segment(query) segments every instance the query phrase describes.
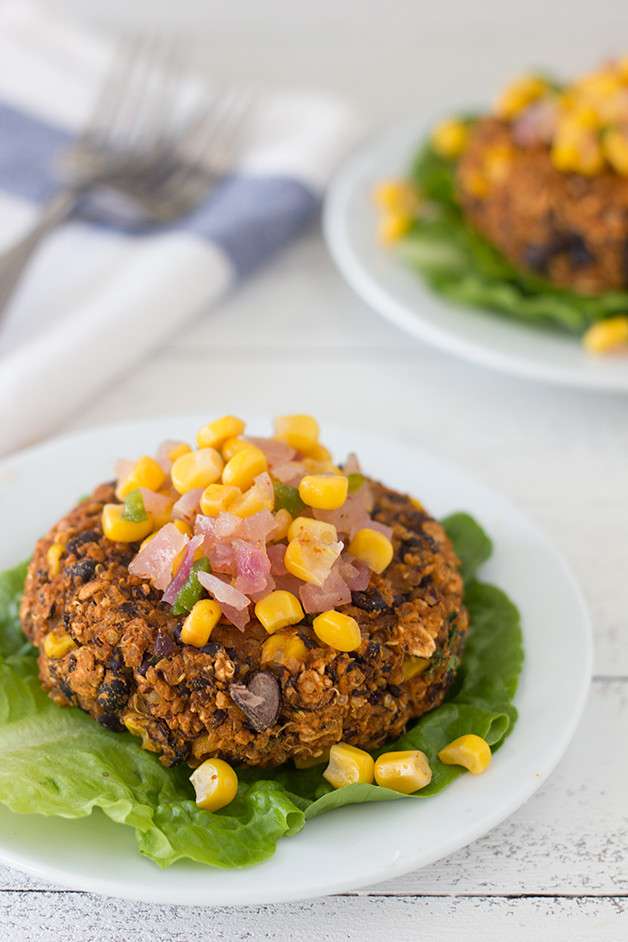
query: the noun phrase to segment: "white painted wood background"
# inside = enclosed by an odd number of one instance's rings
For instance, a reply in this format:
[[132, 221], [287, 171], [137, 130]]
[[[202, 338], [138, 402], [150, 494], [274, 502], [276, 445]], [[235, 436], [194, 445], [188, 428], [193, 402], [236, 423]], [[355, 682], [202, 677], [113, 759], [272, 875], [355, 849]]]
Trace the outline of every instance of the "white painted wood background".
[[[590, 698], [577, 734], [556, 770], [524, 807], [482, 839], [428, 868], [351, 894], [293, 904], [214, 909], [136, 904], [67, 891], [0, 867], [0, 939], [12, 942], [98, 942], [133, 939], [142, 942], [187, 942], [191, 940], [461, 940], [616, 940], [628, 938], [628, 748], [628, 399], [624, 396], [571, 391], [490, 373], [427, 348], [388, 325], [354, 297], [340, 279], [326, 253], [320, 232], [315, 228], [216, 311], [208, 311], [79, 411], [59, 432], [130, 418], [205, 409], [213, 416], [217, 401], [237, 413], [278, 413], [296, 401], [325, 421], [379, 432], [421, 445], [477, 476], [515, 502], [554, 542], [579, 578], [591, 612], [595, 636], [595, 666]], [[492, 0], [471, 5], [455, 0], [432, 6], [401, 0], [266, 2], [180, 0], [126, 3], [116, 0], [48, 0], [48, 6], [79, 12], [100, 23], [127, 30], [143, 22], [201, 35], [215, 71], [267, 83], [293, 81], [323, 85], [353, 96], [378, 127], [398, 115], [438, 103], [445, 109], [461, 101], [487, 99], [505, 76], [538, 62], [573, 71], [628, 43], [623, 4], [609, 0], [596, 4], [596, 31], [590, 29], [588, 4], [556, 2], [548, 14], [539, 0], [518, 11]]]

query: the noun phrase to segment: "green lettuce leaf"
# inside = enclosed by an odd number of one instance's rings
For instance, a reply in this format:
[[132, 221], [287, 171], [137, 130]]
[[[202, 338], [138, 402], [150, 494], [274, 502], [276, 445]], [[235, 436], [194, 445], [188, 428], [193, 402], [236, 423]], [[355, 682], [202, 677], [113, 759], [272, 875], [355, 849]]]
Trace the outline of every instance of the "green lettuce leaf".
[[628, 291], [610, 291], [600, 295], [585, 296], [557, 286], [537, 275], [517, 269], [488, 241], [469, 227], [462, 215], [455, 196], [455, 162], [436, 154], [427, 144], [419, 153], [411, 169], [411, 179], [437, 210], [427, 218], [418, 219], [400, 245], [400, 254], [405, 262], [419, 271], [432, 289], [463, 305], [488, 309], [506, 316], [530, 322], [540, 327], [557, 328], [574, 333], [581, 333], [593, 323], [616, 314], [624, 313], [628, 305]]
[[[114, 821], [134, 828], [140, 851], [163, 868], [182, 858], [220, 867], [243, 867], [259, 862], [271, 856], [279, 839], [300, 831], [306, 820], [349, 803], [395, 800], [405, 796], [374, 785], [352, 785], [336, 791], [322, 778], [323, 765], [300, 771], [289, 764], [277, 769], [238, 769], [239, 784], [237, 798], [226, 808], [212, 814], [196, 807], [187, 767], [164, 769], [155, 755], [142, 750], [135, 736], [107, 731], [80, 710], [59, 707], [42, 692], [37, 677], [36, 652], [26, 641], [19, 626], [18, 609], [26, 568], [24, 564], [0, 576], [0, 784], [0, 800], [15, 812], [33, 812], [70, 818], [83, 817], [98, 807]], [[495, 751], [511, 731], [517, 715], [512, 703], [523, 656], [518, 611], [499, 589], [477, 582], [472, 575], [490, 553], [491, 542], [468, 514], [453, 514], [444, 523], [458, 553], [466, 585], [465, 600], [470, 612], [471, 630], [454, 687], [441, 707], [423, 717], [404, 735], [381, 751], [419, 748], [427, 754], [433, 771], [432, 783], [414, 797], [421, 798], [437, 793], [465, 770], [439, 763], [436, 753], [452, 739], [469, 731], [484, 737]]]

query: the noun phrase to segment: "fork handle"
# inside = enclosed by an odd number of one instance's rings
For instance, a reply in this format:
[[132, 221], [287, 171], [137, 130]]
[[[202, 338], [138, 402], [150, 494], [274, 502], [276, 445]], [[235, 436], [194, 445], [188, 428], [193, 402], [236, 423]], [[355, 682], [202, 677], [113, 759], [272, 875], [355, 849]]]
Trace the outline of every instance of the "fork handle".
[[55, 194], [44, 206], [34, 226], [15, 244], [0, 256], [0, 318], [1, 318], [30, 259], [40, 242], [50, 231], [70, 216], [81, 193], [80, 188], [68, 187]]

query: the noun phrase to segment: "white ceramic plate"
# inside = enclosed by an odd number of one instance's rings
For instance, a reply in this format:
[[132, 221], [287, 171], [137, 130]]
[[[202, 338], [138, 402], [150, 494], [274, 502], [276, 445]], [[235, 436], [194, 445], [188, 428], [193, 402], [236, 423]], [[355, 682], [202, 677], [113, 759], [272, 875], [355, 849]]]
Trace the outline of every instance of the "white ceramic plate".
[[[584, 705], [590, 676], [591, 653], [590, 626], [580, 591], [564, 562], [540, 532], [514, 506], [462, 472], [415, 447], [347, 431], [324, 428], [322, 438], [340, 461], [350, 451], [356, 451], [368, 473], [395, 487], [416, 494], [437, 517], [463, 508], [476, 516], [494, 540], [495, 552], [480, 575], [505, 589], [521, 610], [526, 658], [515, 703], [521, 715], [515, 729], [483, 776], [462, 776], [441, 794], [424, 801], [412, 800], [347, 807], [308, 822], [301, 834], [280, 841], [274, 858], [252, 869], [225, 871], [179, 862], [164, 872], [139, 854], [130, 828], [113, 824], [101, 812], [77, 821], [16, 814], [0, 805], [0, 862], [65, 886], [108, 895], [154, 902], [202, 905], [251, 904], [293, 900], [348, 890], [393, 877], [431, 863], [478, 838], [516, 810], [542, 784], [567, 747]], [[98, 482], [111, 479], [114, 460], [152, 452], [158, 442], [166, 438], [191, 438], [207, 417], [187, 416], [109, 427], [54, 440], [7, 459], [0, 467], [0, 569], [8, 567], [29, 556], [36, 539]], [[270, 434], [270, 420], [249, 421], [256, 434]]]
[[405, 175], [418, 148], [427, 136], [432, 122], [414, 122], [374, 138], [348, 161], [333, 181], [326, 198], [324, 213], [324, 228], [328, 247], [340, 271], [350, 285], [369, 306], [408, 333], [449, 353], [463, 357], [478, 364], [533, 379], [595, 390], [628, 391], [628, 356], [594, 358], [584, 353], [578, 338], [503, 318], [497, 313], [458, 306], [431, 292], [419, 274], [403, 264], [393, 249], [382, 247], [377, 240], [378, 214], [372, 203], [372, 188], [378, 181]]

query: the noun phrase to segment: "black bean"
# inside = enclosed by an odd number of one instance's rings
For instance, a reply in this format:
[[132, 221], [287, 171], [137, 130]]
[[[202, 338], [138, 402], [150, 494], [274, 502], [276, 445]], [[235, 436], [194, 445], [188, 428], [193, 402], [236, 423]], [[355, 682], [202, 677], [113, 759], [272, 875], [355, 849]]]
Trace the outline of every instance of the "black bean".
[[179, 648], [166, 632], [160, 630], [155, 640], [155, 654], [161, 657], [170, 657], [179, 651]]
[[352, 604], [356, 607], [364, 611], [371, 613], [380, 613], [388, 610], [389, 606], [379, 591], [375, 589], [371, 589], [364, 591], [356, 591], [352, 592]]
[[94, 530], [87, 530], [72, 537], [67, 543], [65, 548], [68, 554], [78, 555], [77, 550], [85, 545], [98, 542], [100, 535]]
[[124, 613], [133, 617], [137, 617], [140, 613], [138, 607], [136, 603], [131, 601], [125, 601], [120, 606], [120, 611]]
[[66, 573], [72, 578], [76, 578], [83, 583], [90, 581], [94, 574], [97, 563], [97, 561], [90, 558], [86, 558], [81, 560], [73, 566], [66, 569]]
[[76, 695], [74, 691], [69, 685], [66, 681], [61, 681], [59, 685], [61, 691], [66, 699], [70, 705], [75, 706], [77, 703], [77, 699]]
[[222, 645], [217, 643], [211, 642], [199, 649], [200, 652], [210, 656], [214, 658], [221, 649], [222, 651]]
[[304, 632], [299, 632], [298, 636], [303, 642], [306, 648], [310, 650], [314, 649], [320, 646], [320, 642], [313, 638], [308, 634]]
[[98, 717], [98, 723], [102, 726], [114, 732], [122, 732], [125, 728], [116, 716], [107, 714], [105, 714]]
[[570, 245], [568, 251], [574, 267], [579, 268], [592, 264], [595, 260], [595, 256], [588, 248], [585, 241], [582, 236], [578, 234], [574, 234]]
[[115, 714], [120, 712], [126, 704], [130, 693], [129, 683], [124, 676], [112, 674], [107, 672], [105, 679], [100, 685], [98, 689], [97, 701], [102, 710], [108, 714]]
[[109, 667], [112, 672], [116, 674], [120, 674], [124, 668], [124, 661], [122, 653], [120, 652], [118, 648], [114, 648], [111, 655], [109, 663]]

